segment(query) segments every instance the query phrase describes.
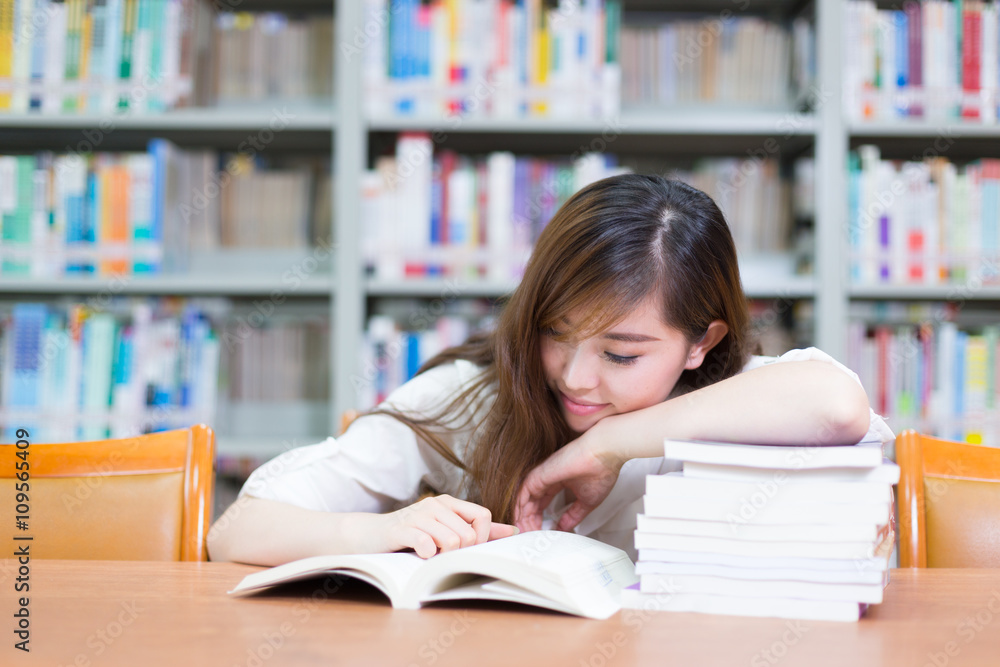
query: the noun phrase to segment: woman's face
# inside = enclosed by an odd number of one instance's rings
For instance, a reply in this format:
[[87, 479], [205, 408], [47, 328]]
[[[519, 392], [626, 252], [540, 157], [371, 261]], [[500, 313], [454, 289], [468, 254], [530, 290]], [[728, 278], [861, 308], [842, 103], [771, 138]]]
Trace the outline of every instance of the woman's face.
[[[589, 338], [559, 342], [553, 337], [561, 332], [557, 329], [543, 332], [541, 343], [541, 358], [548, 385], [555, 394], [563, 415], [572, 430], [580, 434], [608, 415], [630, 412], [665, 401], [684, 369], [699, 367], [706, 350], [689, 343], [681, 332], [663, 323], [658, 306], [650, 299], [644, 304], [606, 331]], [[579, 312], [574, 312], [564, 319], [567, 328], [578, 322]]]

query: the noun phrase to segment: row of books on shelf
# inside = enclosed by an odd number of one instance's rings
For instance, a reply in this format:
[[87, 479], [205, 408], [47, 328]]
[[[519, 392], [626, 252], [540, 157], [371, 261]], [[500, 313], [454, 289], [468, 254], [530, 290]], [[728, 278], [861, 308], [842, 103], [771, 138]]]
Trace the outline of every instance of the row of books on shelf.
[[385, 400], [392, 391], [414, 376], [424, 363], [443, 349], [464, 343], [473, 331], [490, 328], [493, 322], [490, 316], [473, 302], [464, 306], [465, 313], [458, 315], [446, 315], [438, 317], [428, 317], [427, 313], [411, 308], [409, 317], [380, 314], [369, 317], [361, 357], [361, 373], [351, 381], [360, 404], [367, 409]]
[[876, 412], [888, 416], [895, 426], [918, 427], [946, 438], [993, 446], [1000, 445], [997, 436], [998, 379], [1000, 375], [1000, 319], [993, 313], [983, 313], [978, 318], [965, 311], [958, 319], [972, 320], [970, 324], [955, 322], [956, 313], [943, 304], [909, 308], [907, 312], [879, 316], [870, 308], [855, 307], [848, 334], [847, 365], [857, 372]]
[[761, 253], [785, 251], [789, 249], [793, 230], [793, 182], [783, 177], [780, 162], [773, 158], [708, 158], [697, 160], [691, 169], [674, 170], [668, 174], [701, 190], [712, 198], [726, 217], [738, 251], [745, 253]]
[[49, 153], [0, 157], [0, 181], [3, 195], [0, 203], [1, 273], [46, 276], [81, 272], [106, 274], [135, 273], [140, 274], [158, 271], [163, 259], [163, 206], [161, 197], [166, 185], [165, 164], [155, 142], [147, 153], [99, 154], [88, 159], [78, 154], [56, 155]]
[[904, 3], [901, 9], [881, 8], [872, 0], [852, 0], [845, 8], [844, 51], [845, 55], [844, 76], [846, 112], [855, 120], [923, 118], [933, 121], [954, 118], [983, 123], [995, 123], [1000, 102], [1000, 69], [998, 65], [999, 14], [996, 2], [931, 0]]
[[161, 111], [193, 101], [195, 72], [202, 67], [209, 41], [197, 38], [198, 31], [210, 28], [209, 4], [196, 0], [64, 0], [4, 0], [0, 28], [0, 112], [76, 113], [80, 112]]
[[34, 155], [0, 156], [0, 273], [38, 277], [57, 277], [70, 274], [144, 274], [183, 269], [191, 251], [249, 247], [304, 248], [321, 237], [329, 238], [332, 188], [327, 165], [306, 163], [268, 168], [265, 160], [241, 154], [227, 155], [208, 150], [182, 150], [167, 140], [153, 139], [147, 152], [79, 154], [38, 153]]
[[213, 423], [217, 392], [220, 344], [206, 314], [193, 304], [183, 304], [174, 300], [150, 301], [140, 300], [98, 310], [79, 303], [67, 307], [40, 303], [16, 303], [0, 321], [0, 424], [7, 439], [18, 428], [28, 428], [39, 442], [53, 442], [123, 437], [202, 422]]
[[63, 113], [158, 112], [185, 106], [219, 105], [276, 99], [328, 103], [332, 94], [334, 25], [331, 15], [299, 17], [275, 12], [217, 12], [205, 0], [5, 0], [0, 25], [0, 113]]
[[585, 184], [618, 172], [613, 157], [592, 152], [575, 159], [548, 160], [499, 151], [482, 158], [460, 156], [448, 150], [435, 154], [433, 141], [428, 133], [402, 133], [398, 139], [394, 156], [379, 157], [374, 168], [363, 175], [361, 224], [366, 231], [362, 246], [366, 264], [373, 276], [388, 279], [434, 275], [485, 275], [494, 280], [509, 281], [519, 278], [536, 237], [561, 204]]
[[218, 105], [275, 99], [288, 100], [322, 101], [328, 104], [332, 94], [334, 46], [334, 20], [330, 15], [292, 16], [276, 12], [220, 12], [215, 20], [212, 35], [212, 59], [211, 80], [207, 86], [209, 98]]
[[795, 19], [790, 29], [781, 24], [758, 17], [736, 17], [729, 15], [697, 19], [683, 18], [657, 24], [648, 19], [639, 24], [625, 23], [621, 32], [622, 103], [632, 105], [735, 104], [743, 106], [780, 108], [787, 106], [797, 86], [805, 89], [811, 79], [808, 69], [811, 62], [811, 26], [804, 18]]
[[[432, 275], [484, 276], [501, 282], [519, 279], [535, 239], [558, 209], [571, 195], [589, 183], [632, 168], [618, 165], [615, 155], [588, 152], [574, 159], [521, 156], [502, 150], [483, 156], [463, 156], [447, 150], [436, 151], [430, 134], [410, 131], [399, 136], [394, 155], [377, 158], [375, 168], [363, 174], [362, 195], [363, 255], [369, 274], [391, 280]], [[793, 184], [783, 176], [776, 158], [704, 158], [689, 168], [671, 170], [666, 175], [693, 184], [713, 197], [729, 220], [739, 251], [756, 253], [787, 250], [793, 226]]]
[[882, 160], [878, 146], [865, 145], [850, 154], [848, 178], [848, 209], [852, 280], [859, 284], [965, 284], [998, 284], [1000, 278], [1000, 160], [989, 158], [980, 159], [961, 167], [943, 157], [933, 157], [918, 161], [900, 161]]
[[899, 467], [883, 457], [881, 442], [864, 442], [851, 446], [766, 446], [666, 439], [664, 457], [680, 463], [682, 471], [648, 475], [635, 535], [637, 583], [622, 591], [622, 607], [655, 610], [856, 622], [870, 605], [882, 602], [894, 539], [890, 524], [892, 512], [892, 485], [899, 481]]
[[569, 118], [597, 118], [617, 116], [621, 76], [617, 51], [622, 8], [619, 0], [564, 0], [554, 6], [540, 1], [486, 0], [475, 2], [400, 0], [365, 0], [363, 27], [355, 32], [354, 42], [344, 45], [345, 56], [360, 52], [363, 58], [363, 82], [366, 110], [375, 117], [390, 115], [485, 115], [502, 117], [537, 116]]
[[325, 318], [304, 317], [293, 320], [269, 322], [265, 326], [255, 327], [248, 325], [226, 327], [231, 335], [223, 338], [231, 344], [225, 345], [223, 365], [226, 376], [223, 380], [229, 400], [233, 402], [268, 401], [278, 402], [297, 401], [325, 401], [329, 399], [330, 355], [329, 321]]

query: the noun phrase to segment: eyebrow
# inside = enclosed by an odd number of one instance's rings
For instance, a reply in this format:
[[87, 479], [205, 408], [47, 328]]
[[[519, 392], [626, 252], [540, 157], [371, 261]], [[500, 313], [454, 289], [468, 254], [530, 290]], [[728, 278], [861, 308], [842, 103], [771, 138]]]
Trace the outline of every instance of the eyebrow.
[[[660, 339], [655, 337], [642, 334], [632, 333], [617, 333], [613, 332], [604, 334], [601, 336], [603, 339], [629, 343], [636, 343], [660, 341]], [[572, 326], [567, 317], [562, 317], [562, 322], [569, 326]]]
[[602, 336], [602, 338], [615, 341], [631, 343], [636, 343], [656, 341], [660, 340], [658, 338], [641, 334], [629, 333], [607, 333]]

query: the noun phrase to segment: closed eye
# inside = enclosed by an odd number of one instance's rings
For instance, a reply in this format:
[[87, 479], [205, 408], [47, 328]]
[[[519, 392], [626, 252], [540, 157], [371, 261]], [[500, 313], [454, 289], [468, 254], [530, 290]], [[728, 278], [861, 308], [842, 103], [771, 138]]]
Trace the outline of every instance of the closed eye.
[[626, 356], [616, 355], [605, 351], [604, 356], [608, 361], [614, 364], [622, 366], [628, 366], [634, 364], [638, 358], [638, 355], [634, 356]]

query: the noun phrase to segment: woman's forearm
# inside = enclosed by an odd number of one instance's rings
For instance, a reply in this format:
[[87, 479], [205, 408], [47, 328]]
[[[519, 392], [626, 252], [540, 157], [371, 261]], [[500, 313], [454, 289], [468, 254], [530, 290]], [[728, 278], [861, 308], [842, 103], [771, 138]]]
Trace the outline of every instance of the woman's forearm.
[[659, 404], [630, 413], [608, 417], [592, 428], [595, 445], [603, 455], [620, 463], [633, 458], [663, 456], [663, 438], [697, 439], [800, 446], [854, 444], [868, 431], [870, 416], [868, 399], [862, 387], [851, 377], [831, 364], [820, 361], [800, 361], [771, 364], [740, 374]]
[[334, 513], [309, 510], [279, 502], [243, 495], [219, 517], [209, 530], [207, 544], [211, 560], [236, 561], [260, 565], [275, 565], [306, 557], [324, 554], [361, 552], [371, 550], [358, 541], [367, 533], [355, 524], [364, 520], [364, 514]]

